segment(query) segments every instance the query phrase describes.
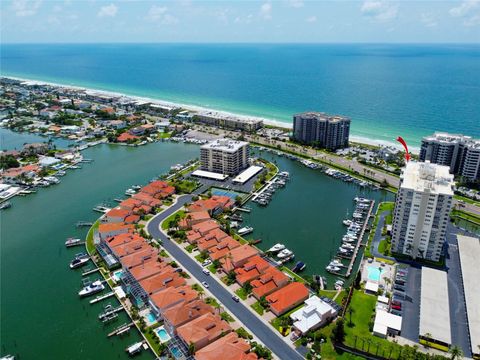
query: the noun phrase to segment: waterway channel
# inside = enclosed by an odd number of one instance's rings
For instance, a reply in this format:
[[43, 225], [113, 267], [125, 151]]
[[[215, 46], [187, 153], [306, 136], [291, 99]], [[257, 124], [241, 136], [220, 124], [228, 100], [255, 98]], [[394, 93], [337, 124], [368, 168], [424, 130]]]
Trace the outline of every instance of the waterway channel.
[[[36, 194], [12, 199], [13, 207], [0, 213], [1, 337], [1, 355], [9, 353], [19, 355], [19, 359], [126, 359], [125, 348], [139, 339], [140, 335], [133, 331], [125, 337], [107, 339], [107, 332], [128, 320], [123, 313], [117, 322], [104, 326], [96, 319], [104, 304], [114, 301], [109, 299], [94, 305], [78, 298], [77, 292], [81, 285], [81, 272], [69, 270], [68, 263], [79, 249], [65, 249], [64, 242], [68, 236], [83, 237], [87, 231], [74, 228], [77, 221], [93, 221], [99, 215], [91, 210], [99, 203], [123, 196], [124, 190], [134, 184], [144, 184], [157, 175], [165, 172], [173, 165], [198, 157], [199, 146], [164, 142], [136, 148], [122, 146], [100, 145], [83, 151], [84, 157], [94, 159], [94, 163], [84, 164], [82, 169], [69, 171], [60, 184], [39, 190]], [[281, 241], [307, 264], [306, 274], [318, 273], [325, 274], [324, 268], [339, 246], [341, 236], [345, 230], [340, 221], [353, 209], [353, 197], [360, 194], [379, 200], [393, 200], [393, 195], [382, 191], [366, 192], [359, 187], [330, 178], [316, 170], [309, 169], [298, 163], [278, 156], [265, 153], [266, 158], [277, 163], [280, 169], [291, 172], [291, 180], [284, 189], [277, 191], [269, 207], [261, 208], [252, 203], [252, 212], [245, 215], [245, 223], [256, 228], [251, 238], [262, 238], [261, 248], [265, 249]], [[22, 143], [23, 139], [9, 139], [10, 143]], [[153, 358], [146, 351], [139, 358]], [[2, 136], [15, 137], [16, 133], [6, 132]]]

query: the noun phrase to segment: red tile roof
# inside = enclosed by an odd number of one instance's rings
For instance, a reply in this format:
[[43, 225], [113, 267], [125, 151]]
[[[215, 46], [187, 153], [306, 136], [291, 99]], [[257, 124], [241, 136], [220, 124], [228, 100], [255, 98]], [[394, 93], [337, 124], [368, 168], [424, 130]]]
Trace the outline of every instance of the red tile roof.
[[110, 210], [106, 213], [106, 217], [109, 218], [119, 218], [123, 220], [124, 219], [129, 215], [131, 214], [131, 211], [129, 210], [118, 207], [117, 207]]
[[134, 278], [138, 281], [140, 281], [149, 277], [157, 274], [162, 272], [165, 268], [169, 266], [165, 261], [160, 261], [152, 261], [148, 262], [132, 267], [129, 271]]
[[228, 236], [215, 246], [208, 249], [209, 255], [210, 257], [213, 261], [218, 260], [230, 254], [230, 251], [241, 246], [241, 244], [230, 236]]
[[140, 281], [140, 284], [147, 294], [152, 294], [166, 288], [173, 287], [175, 288], [186, 284], [186, 280], [179, 275], [171, 266], [167, 266], [162, 272], [152, 276]]
[[220, 260], [222, 266], [222, 270], [227, 273], [232, 270], [238, 267], [243, 266], [248, 259], [258, 254], [258, 250], [249, 245], [246, 244], [232, 250], [229, 255]]
[[239, 284], [242, 285], [257, 278], [269, 268], [272, 266], [265, 260], [259, 256], [254, 256], [247, 261], [242, 267], [235, 269], [236, 279]]
[[269, 303], [270, 308], [273, 313], [278, 316], [286, 312], [294, 307], [298, 305], [308, 298], [309, 294], [308, 289], [301, 283], [297, 282], [293, 282], [282, 288], [267, 296], [266, 299]]
[[138, 252], [132, 253], [134, 254], [127, 255], [120, 259], [120, 261], [125, 268], [129, 268], [151, 261], [156, 261], [158, 256], [156, 251], [152, 247], [148, 247], [148, 248]]
[[240, 338], [235, 332], [232, 332], [208, 345], [195, 353], [195, 360], [254, 360], [258, 359], [257, 354], [249, 352], [251, 347], [245, 340]]
[[226, 196], [213, 196], [208, 199], [202, 199], [198, 200], [189, 206], [188, 209], [189, 212], [193, 212], [204, 211], [213, 212], [219, 209], [225, 210], [225, 209], [233, 207], [235, 201]]
[[207, 313], [215, 314], [215, 310], [212, 306], [208, 305], [202, 300], [196, 300], [189, 303], [182, 303], [172, 307], [163, 313], [163, 318], [169, 325], [175, 329], [182, 325]]
[[123, 133], [117, 137], [117, 141], [120, 142], [126, 142], [130, 140], [134, 140], [139, 139], [139, 137], [134, 135], [129, 134], [128, 132], [125, 132]]
[[162, 311], [173, 306], [177, 305], [181, 303], [187, 303], [192, 301], [198, 299], [198, 293], [189, 286], [183, 286], [176, 288], [167, 288], [155, 293], [150, 296], [151, 301]]
[[132, 242], [135, 242], [139, 240], [145, 241], [145, 239], [139, 235], [134, 233], [123, 233], [125, 234], [121, 234], [113, 236], [107, 239], [106, 241], [110, 247], [113, 247], [118, 245], [125, 244]]
[[260, 277], [252, 281], [251, 284], [253, 288], [252, 291], [253, 295], [259, 300], [262, 296], [266, 296], [288, 284], [289, 279], [288, 276], [281, 271], [271, 265]]
[[150, 244], [149, 246], [143, 239], [141, 240], [135, 241], [124, 244], [122, 244], [112, 247], [111, 245], [110, 247], [114, 254], [119, 258], [125, 256], [150, 248]]
[[186, 344], [193, 344], [197, 351], [207, 345], [218, 339], [223, 335], [231, 331], [232, 330], [226, 321], [222, 320], [219, 315], [215, 315], [208, 313], [193, 320], [178, 328], [177, 331], [178, 336], [183, 339]]

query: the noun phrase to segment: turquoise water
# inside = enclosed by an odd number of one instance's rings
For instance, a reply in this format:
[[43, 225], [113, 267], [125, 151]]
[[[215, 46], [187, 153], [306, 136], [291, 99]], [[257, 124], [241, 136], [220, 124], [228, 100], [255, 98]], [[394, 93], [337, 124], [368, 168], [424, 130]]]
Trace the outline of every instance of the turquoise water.
[[152, 323], [156, 322], [156, 318], [154, 314], [153, 313], [149, 313], [147, 316], [148, 321], [151, 323]]
[[368, 279], [372, 281], [376, 281], [376, 282], [380, 281], [381, 270], [377, 267], [373, 266], [369, 266], [368, 269]]
[[417, 146], [421, 137], [436, 131], [463, 132], [472, 136], [480, 137], [480, 45], [394, 45], [372, 44], [328, 45], [210, 44], [107, 44], [47, 45], [1, 44], [1, 74], [114, 91], [214, 108], [290, 122], [294, 113], [307, 110], [315, 110], [346, 115], [352, 118], [352, 134], [363, 137], [392, 141], [400, 134], [410, 142], [410, 146]]
[[165, 327], [160, 327], [160, 328], [156, 330], [156, 332], [162, 342], [165, 342], [169, 340], [170, 338], [169, 334], [167, 332], [164, 328]]
[[61, 138], [51, 138], [34, 134], [26, 132], [22, 133], [14, 132], [8, 129], [0, 127], [0, 150], [22, 150], [24, 143], [47, 142], [52, 139], [57, 147], [58, 148], [66, 148], [74, 142]]
[[176, 347], [173, 347], [171, 350], [172, 353], [176, 359], [181, 358], [183, 355], [181, 351], [181, 350]]
[[114, 271], [114, 276], [117, 281], [119, 281], [121, 278], [123, 274], [123, 270], [119, 270], [115, 272]]

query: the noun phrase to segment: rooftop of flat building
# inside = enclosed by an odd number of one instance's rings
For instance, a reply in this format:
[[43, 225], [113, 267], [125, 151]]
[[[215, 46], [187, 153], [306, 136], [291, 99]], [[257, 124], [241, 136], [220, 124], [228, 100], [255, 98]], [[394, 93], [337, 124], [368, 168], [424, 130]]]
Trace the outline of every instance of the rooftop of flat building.
[[447, 144], [454, 144], [460, 142], [476, 147], [480, 147], [480, 139], [473, 139], [472, 137], [461, 134], [452, 134], [444, 132], [436, 132], [432, 135], [430, 135], [423, 138], [423, 141], [435, 141]]
[[402, 176], [401, 174], [402, 182], [401, 187], [418, 191], [428, 192], [436, 194], [453, 195], [454, 177], [449, 172], [449, 167], [428, 162], [421, 162], [409, 161], [406, 166], [402, 170]]
[[234, 152], [238, 150], [244, 146], [248, 145], [248, 142], [232, 140], [233, 139], [224, 138], [222, 139], [218, 139], [211, 142], [202, 146], [201, 148], [204, 149], [219, 150], [229, 152]]
[[293, 117], [313, 118], [326, 121], [333, 122], [346, 121], [350, 121], [350, 118], [345, 116], [337, 115], [333, 115], [321, 112], [320, 112], [308, 111], [310, 112], [305, 112], [293, 115], [295, 116]]

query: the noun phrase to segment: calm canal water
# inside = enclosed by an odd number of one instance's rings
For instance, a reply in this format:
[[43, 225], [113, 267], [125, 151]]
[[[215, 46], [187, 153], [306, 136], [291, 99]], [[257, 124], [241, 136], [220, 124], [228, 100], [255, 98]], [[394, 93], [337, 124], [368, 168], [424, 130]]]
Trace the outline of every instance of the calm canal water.
[[289, 171], [290, 179], [285, 188], [276, 191], [269, 205], [264, 208], [255, 203], [248, 203], [252, 209], [251, 213], [243, 215], [244, 219], [243, 224], [253, 226], [255, 231], [246, 238], [263, 240], [258, 246], [263, 250], [267, 250], [276, 243], [282, 243], [295, 253], [295, 260], [287, 264], [291, 268], [298, 261], [303, 261], [307, 266], [302, 274], [319, 274], [327, 276], [328, 286], [332, 288], [335, 276], [331, 276], [325, 269], [341, 244], [341, 239], [347, 228], [342, 224], [342, 220], [352, 215], [355, 204], [353, 200], [355, 196], [362, 196], [376, 200], [376, 207], [379, 201], [394, 201], [394, 195], [385, 191], [376, 191], [363, 188], [355, 184], [343, 182], [328, 176], [318, 170], [311, 170], [298, 162], [263, 151], [256, 150], [256, 154], [271, 161], [276, 163], [281, 171]]
[[[134, 184], [146, 183], [153, 177], [166, 171], [174, 164], [198, 157], [198, 147], [194, 145], [167, 143], [157, 143], [137, 148], [103, 145], [85, 150], [84, 156], [95, 160], [62, 178], [61, 184], [40, 190], [32, 196], [13, 198], [13, 208], [0, 212], [1, 300], [1, 354], [16, 354], [21, 359], [126, 359], [125, 348], [139, 339], [139, 334], [132, 331], [127, 337], [107, 339], [106, 334], [115, 327], [127, 321], [125, 313], [118, 321], [104, 327], [97, 319], [103, 305], [113, 301], [107, 300], [94, 305], [78, 298], [77, 293], [81, 285], [80, 272], [68, 269], [68, 263], [79, 249], [65, 249], [64, 240], [70, 236], [86, 236], [86, 230], [75, 229], [75, 223], [80, 220], [93, 221], [98, 215], [91, 210], [95, 205], [122, 196], [126, 188]], [[297, 259], [307, 263], [306, 273], [325, 273], [324, 268], [339, 245], [341, 236], [345, 230], [341, 222], [347, 212], [352, 213], [354, 196], [361, 194], [380, 200], [392, 200], [393, 196], [384, 192], [366, 192], [357, 186], [341, 182], [290, 160], [265, 153], [266, 158], [277, 162], [281, 170], [290, 171], [291, 179], [286, 188], [277, 192], [269, 206], [263, 209], [252, 204], [253, 212], [245, 216], [245, 223], [255, 227], [252, 238], [262, 238], [261, 248], [266, 249], [279, 241], [295, 252]], [[23, 139], [8, 139], [9, 143], [22, 143]], [[19, 134], [3, 132], [4, 137], [14, 137]], [[153, 358], [149, 353], [143, 353], [139, 358]]]
[[[13, 207], [0, 213], [1, 241], [1, 354], [18, 354], [20, 359], [127, 359], [125, 348], [141, 337], [135, 331], [123, 338], [116, 337], [107, 339], [107, 333], [128, 320], [124, 313], [119, 320], [106, 327], [96, 319], [103, 306], [114, 300], [108, 300], [92, 305], [85, 299], [79, 299], [77, 293], [81, 285], [80, 271], [71, 271], [67, 265], [73, 256], [81, 248], [65, 249], [64, 240], [70, 236], [86, 236], [86, 230], [76, 230], [75, 225], [78, 220], [91, 221], [97, 218], [98, 214], [91, 211], [93, 207], [103, 201], [122, 196], [126, 188], [134, 184], [146, 183], [155, 176], [168, 170], [172, 164], [181, 163], [198, 156], [198, 146], [167, 143], [157, 143], [137, 148], [103, 145], [86, 150], [83, 156], [96, 160], [90, 164], [84, 164], [83, 169], [68, 173], [59, 185], [39, 190], [36, 194], [12, 199]], [[145, 353], [138, 358], [151, 359], [153, 355]]]

